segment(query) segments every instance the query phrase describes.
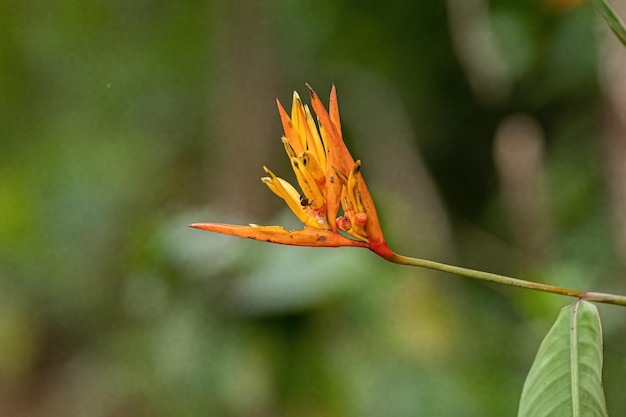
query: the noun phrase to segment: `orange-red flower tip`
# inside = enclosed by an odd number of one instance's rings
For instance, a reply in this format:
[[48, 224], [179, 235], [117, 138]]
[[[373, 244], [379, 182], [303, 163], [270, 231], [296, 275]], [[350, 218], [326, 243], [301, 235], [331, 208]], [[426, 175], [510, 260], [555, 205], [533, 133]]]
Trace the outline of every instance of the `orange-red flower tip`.
[[338, 233], [328, 230], [305, 226], [303, 229], [290, 231], [280, 226], [267, 226], [251, 225], [247, 226], [216, 223], [195, 223], [189, 225], [190, 227], [213, 232], [234, 236], [279, 244], [298, 246], [327, 247], [340, 247], [344, 246], [361, 247], [369, 247], [366, 242], [356, 240], [348, 238]]

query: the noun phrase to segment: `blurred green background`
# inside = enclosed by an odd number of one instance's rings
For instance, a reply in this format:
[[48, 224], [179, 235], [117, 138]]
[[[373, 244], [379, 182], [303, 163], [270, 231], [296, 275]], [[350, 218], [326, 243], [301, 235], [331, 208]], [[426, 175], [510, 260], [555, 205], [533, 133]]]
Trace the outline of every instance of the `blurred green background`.
[[[569, 1], [457, 0], [422, 2], [329, 1], [71, 0], [50, 1], [3, 0], [0, 9], [0, 416], [513, 416], [524, 380], [540, 342], [568, 298], [501, 287], [444, 274], [387, 264], [366, 250], [292, 248], [201, 232], [185, 226], [196, 221], [298, 225], [294, 215], [259, 181], [265, 164], [290, 181], [294, 179], [283, 150], [275, 97], [289, 107], [294, 88], [306, 97], [306, 81], [326, 100], [332, 83], [337, 85], [344, 135], [376, 199], [389, 244], [400, 253], [581, 289], [626, 294], [626, 121], [626, 56], [589, 4]], [[623, 375], [626, 370], [626, 309], [599, 305], [604, 325], [606, 398], [612, 415], [624, 413]]]

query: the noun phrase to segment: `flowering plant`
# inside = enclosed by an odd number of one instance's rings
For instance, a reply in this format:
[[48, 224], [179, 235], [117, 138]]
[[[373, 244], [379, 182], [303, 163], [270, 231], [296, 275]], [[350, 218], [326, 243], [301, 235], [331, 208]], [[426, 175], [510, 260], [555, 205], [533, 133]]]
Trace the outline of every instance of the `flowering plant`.
[[273, 243], [298, 246], [327, 247], [337, 247], [346, 246], [368, 248], [389, 262], [427, 268], [492, 282], [575, 297], [585, 300], [626, 306], [626, 296], [594, 292], [586, 292], [518, 279], [497, 274], [449, 265], [428, 260], [399, 255], [392, 251], [386, 243], [372, 197], [361, 174], [361, 161], [353, 159], [343, 140], [337, 98], [336, 88], [332, 86], [328, 112], [312, 88], [307, 84], [311, 97], [311, 105], [317, 117], [317, 124], [308, 105], [303, 105], [300, 96], [294, 92], [290, 117], [278, 99], [278, 108], [284, 131], [282, 142], [295, 174], [301, 192], [284, 179], [277, 177], [269, 168], [263, 167], [268, 176], [261, 179], [269, 189], [285, 201], [294, 214], [304, 223], [303, 229], [290, 231], [281, 226], [237, 225], [204, 222], [191, 224], [193, 228]]
[[[304, 225], [303, 229], [290, 231], [280, 226], [262, 226], [253, 224], [246, 226], [215, 223], [194, 223], [190, 227], [236, 236], [287, 245], [332, 247], [347, 246], [368, 248], [386, 260], [394, 263], [428, 268], [497, 283], [576, 297], [577, 301], [563, 309], [540, 347], [523, 388], [518, 416], [531, 417], [553, 411], [553, 404], [560, 404], [558, 408], [566, 413], [591, 407], [600, 415], [607, 415], [601, 378], [602, 364], [602, 341], [599, 314], [592, 301], [626, 306], [626, 296], [574, 290], [445, 264], [396, 254], [387, 246], [372, 198], [361, 173], [361, 161], [353, 159], [343, 141], [335, 86], [332, 87], [328, 112], [310, 86], [312, 108], [317, 116], [317, 124], [309, 107], [303, 104], [298, 94], [294, 93], [290, 117], [279, 101], [278, 108], [284, 131], [282, 142], [301, 191], [265, 167], [266, 177], [261, 178], [270, 190], [283, 199]], [[581, 400], [584, 389], [588, 398]], [[545, 390], [546, 385], [556, 389]]]

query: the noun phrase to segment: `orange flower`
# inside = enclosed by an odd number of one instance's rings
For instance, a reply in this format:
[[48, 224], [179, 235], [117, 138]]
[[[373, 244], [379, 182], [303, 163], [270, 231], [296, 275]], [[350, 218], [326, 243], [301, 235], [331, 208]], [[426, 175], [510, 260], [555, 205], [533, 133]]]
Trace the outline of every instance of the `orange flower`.
[[337, 247], [344, 246], [367, 247], [387, 260], [395, 255], [386, 244], [372, 198], [360, 172], [361, 162], [353, 159], [343, 141], [335, 86], [331, 92], [328, 112], [312, 88], [308, 86], [311, 96], [311, 105], [317, 117], [317, 125], [307, 104], [303, 105], [299, 95], [294, 92], [290, 117], [278, 100], [278, 108], [285, 135], [281, 138], [301, 192], [284, 179], [278, 177], [265, 166], [264, 169], [268, 176], [261, 179], [269, 189], [284, 200], [292, 211], [305, 225], [302, 230], [289, 231], [279, 226], [263, 226], [255, 225], [243, 226], [214, 223], [193, 223], [191, 227], [219, 233], [288, 245]]

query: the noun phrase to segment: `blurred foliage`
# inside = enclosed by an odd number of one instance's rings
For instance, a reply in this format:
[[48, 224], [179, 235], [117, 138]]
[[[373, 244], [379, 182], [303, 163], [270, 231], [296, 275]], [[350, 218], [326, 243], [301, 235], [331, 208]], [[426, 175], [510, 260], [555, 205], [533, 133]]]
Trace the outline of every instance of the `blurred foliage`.
[[[623, 255], [612, 227], [615, 212], [608, 185], [611, 171], [607, 168], [600, 48], [611, 34], [600, 26], [590, 3], [567, 9], [552, 2], [472, 1], [383, 3], [371, 1], [209, 1], [107, 0], [42, 2], [7, 0], [0, 3], [0, 398], [2, 416], [315, 416], [514, 415], [524, 379], [539, 343], [565, 299], [479, 283], [435, 273], [390, 265], [363, 250], [280, 247], [197, 232], [185, 226], [194, 221], [299, 225], [259, 181], [264, 164], [290, 179], [290, 170], [279, 141], [281, 130], [273, 99], [289, 103], [291, 91], [309, 81], [323, 97], [333, 81], [338, 87], [344, 134], [373, 191], [392, 247], [405, 253], [582, 289], [625, 293]], [[536, 172], [546, 186], [544, 224], [529, 214], [530, 230], [549, 228], [549, 243], [533, 249], [518, 241], [504, 174], [496, 168], [493, 151], [499, 125], [507, 116], [528, 113], [544, 129]], [[606, 398], [610, 413], [626, 409], [621, 380], [626, 367], [624, 310], [599, 306], [604, 321]], [[494, 49], [493, 61], [473, 59], [462, 40], [480, 39], [480, 30], [490, 33], [474, 50]], [[458, 23], [451, 24], [451, 11], [471, 6]], [[498, 67], [501, 87], [490, 89], [491, 69]], [[471, 20], [483, 10], [488, 20]]]

